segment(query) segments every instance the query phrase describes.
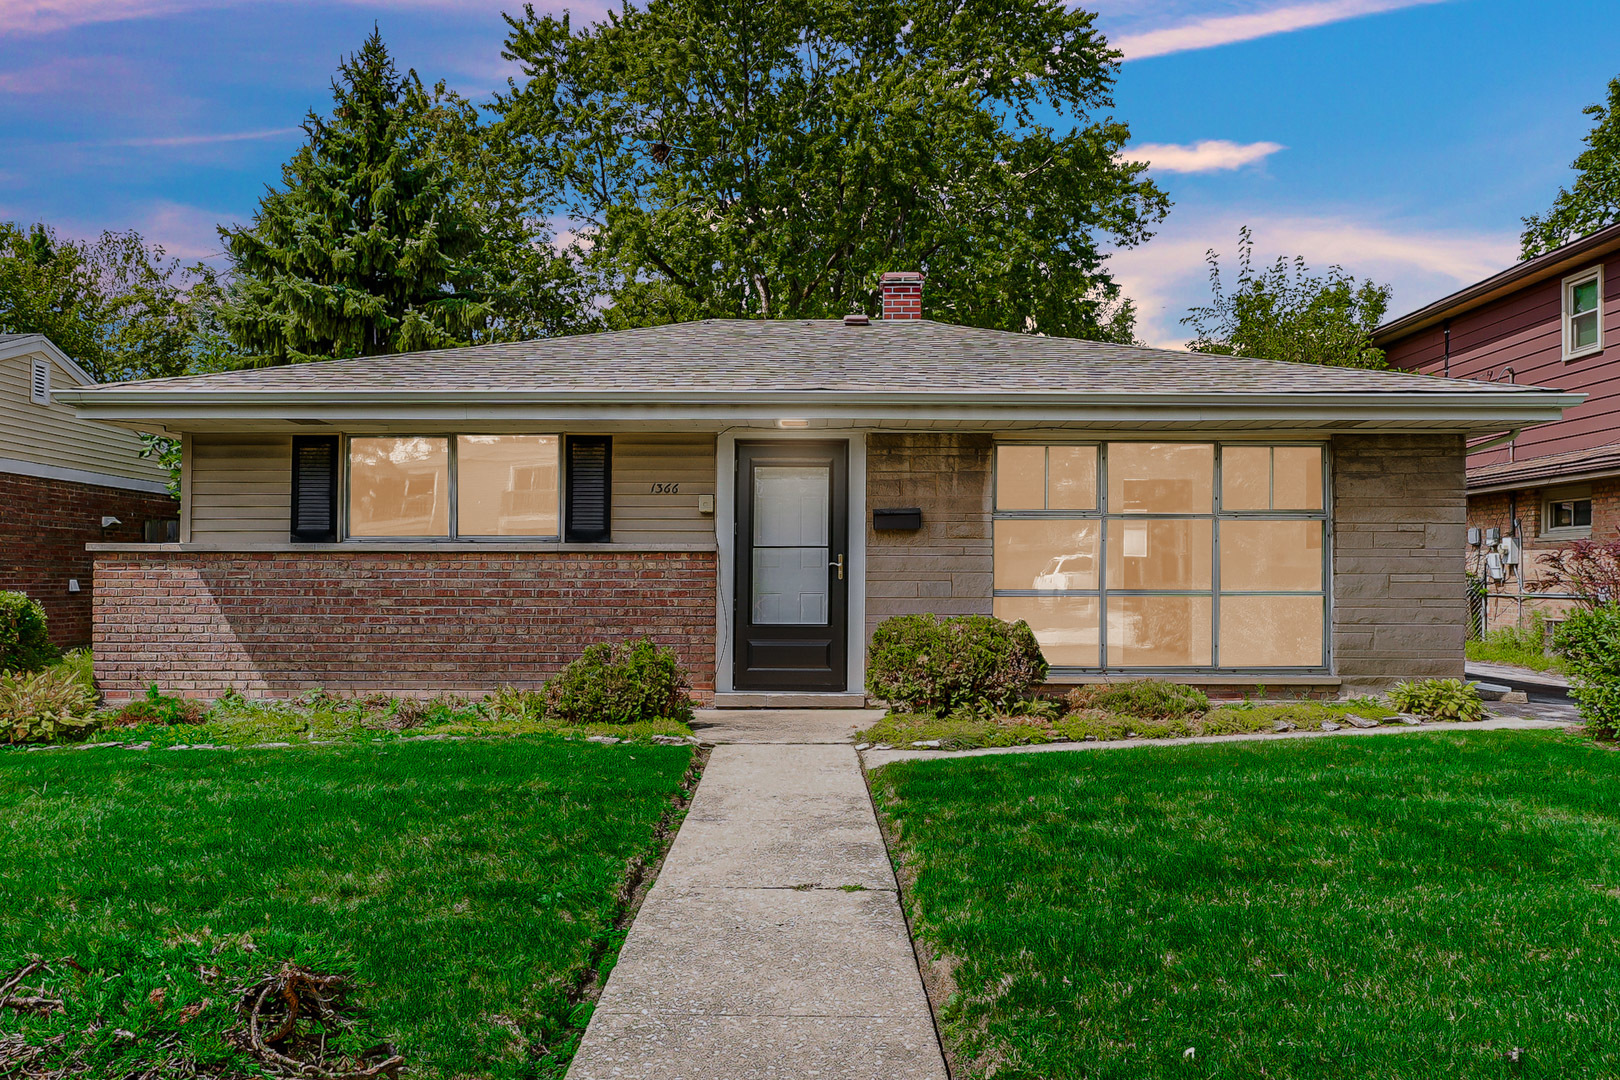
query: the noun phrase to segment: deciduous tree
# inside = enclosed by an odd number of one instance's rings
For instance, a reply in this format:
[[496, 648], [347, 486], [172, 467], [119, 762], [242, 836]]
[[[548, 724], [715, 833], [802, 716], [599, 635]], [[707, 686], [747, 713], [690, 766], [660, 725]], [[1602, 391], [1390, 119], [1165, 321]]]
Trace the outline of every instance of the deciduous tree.
[[1583, 110], [1586, 115], [1594, 117], [1597, 121], [1584, 139], [1587, 149], [1578, 156], [1571, 166], [1578, 174], [1573, 184], [1560, 190], [1546, 214], [1525, 216], [1521, 242], [1521, 259], [1528, 259], [1563, 245], [1620, 220], [1620, 77], [1609, 82], [1607, 103], [1594, 103]]
[[1303, 257], [1279, 258], [1268, 268], [1256, 269], [1253, 264], [1253, 237], [1246, 226], [1240, 230], [1237, 277], [1231, 290], [1224, 288], [1218, 254], [1212, 249], [1206, 254], [1213, 296], [1210, 304], [1192, 309], [1182, 323], [1191, 325], [1197, 336], [1186, 347], [1199, 352], [1358, 368], [1386, 367], [1383, 352], [1372, 344], [1371, 333], [1384, 319], [1392, 291], [1390, 286], [1356, 278], [1334, 265], [1322, 276], [1311, 275]]
[[526, 74], [496, 101], [506, 127], [558, 194], [556, 209], [585, 235], [615, 326], [707, 317], [832, 317], [879, 308], [878, 276], [889, 269], [926, 272], [925, 314], [961, 324], [1068, 335], [1129, 338], [1131, 315], [1106, 268], [1104, 246], [1140, 244], [1170, 205], [1139, 164], [1121, 157], [1129, 129], [1109, 114], [1118, 54], [1109, 50], [1088, 14], [1058, 0], [1000, 0], [987, 6], [953, 0], [860, 4], [839, 0], [651, 0], [611, 12], [604, 21], [576, 31], [568, 16], [510, 15], [506, 53]]

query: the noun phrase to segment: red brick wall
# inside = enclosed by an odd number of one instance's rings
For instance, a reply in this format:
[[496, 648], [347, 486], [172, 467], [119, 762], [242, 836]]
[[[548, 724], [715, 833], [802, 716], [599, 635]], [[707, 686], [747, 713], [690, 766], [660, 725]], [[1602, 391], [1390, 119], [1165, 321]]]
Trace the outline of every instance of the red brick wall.
[[[1505, 580], [1488, 584], [1487, 629], [1519, 624], [1536, 610], [1549, 619], [1560, 619], [1573, 605], [1570, 601], [1542, 598], [1518, 601], [1520, 594], [1536, 591], [1531, 588], [1543, 575], [1542, 561], [1549, 552], [1569, 547], [1569, 540], [1542, 538], [1544, 489], [1539, 487], [1474, 495], [1468, 500], [1468, 526], [1481, 529], [1498, 528], [1504, 537], [1512, 535], [1512, 520], [1517, 516], [1523, 550], [1520, 568], [1508, 568]], [[1592, 540], [1609, 541], [1620, 535], [1620, 479], [1598, 479], [1579, 486], [1589, 487], [1592, 500]], [[1482, 547], [1468, 547], [1468, 569], [1481, 577], [1486, 576]], [[1569, 487], [1560, 483], [1549, 487]]]
[[646, 636], [675, 650], [700, 693], [713, 692], [717, 556], [711, 553], [523, 552], [382, 553], [325, 551], [260, 553], [105, 552], [97, 559], [95, 648], [97, 679], [111, 701], [127, 698], [153, 683], [188, 696], [214, 697], [231, 687], [253, 695], [292, 695], [316, 687], [345, 692], [483, 692], [506, 684], [533, 688], [592, 643]]
[[[180, 512], [178, 502], [166, 496], [0, 472], [0, 590], [23, 592], [43, 604], [53, 642], [64, 648], [90, 644], [92, 633], [92, 560], [84, 545], [95, 542], [141, 542], [146, 518], [176, 518]], [[103, 531], [100, 519], [108, 515], [118, 518], [122, 524]], [[69, 579], [77, 579], [81, 592], [69, 593]]]

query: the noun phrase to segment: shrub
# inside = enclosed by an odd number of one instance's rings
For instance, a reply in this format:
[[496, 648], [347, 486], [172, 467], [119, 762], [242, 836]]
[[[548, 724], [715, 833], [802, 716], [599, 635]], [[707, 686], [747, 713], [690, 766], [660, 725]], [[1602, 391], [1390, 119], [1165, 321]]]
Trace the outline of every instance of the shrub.
[[1032, 631], [1025, 622], [1008, 623], [990, 616], [960, 616], [941, 619], [931, 614], [891, 617], [876, 627], [868, 655], [867, 691], [902, 712], [928, 712], [943, 716], [961, 707], [1010, 710], [1044, 680], [1048, 669]]
[[1620, 537], [1602, 541], [1582, 539], [1549, 551], [1541, 559], [1542, 578], [1530, 584], [1535, 591], [1550, 591], [1574, 594], [1589, 608], [1599, 608], [1620, 602]]
[[1566, 671], [1571, 683], [1570, 692], [1591, 733], [1611, 739], [1620, 733], [1620, 607], [1611, 605], [1572, 613], [1555, 631], [1555, 646], [1564, 654]]
[[65, 665], [36, 671], [0, 674], [0, 738], [9, 743], [56, 742], [85, 737], [97, 727], [97, 719], [86, 715], [96, 704], [96, 693], [73, 668]]
[[686, 691], [690, 687], [674, 653], [645, 638], [627, 643], [601, 643], [588, 646], [582, 655], [547, 682], [544, 689], [544, 715], [560, 723], [599, 723], [628, 724], [663, 719], [690, 722], [693, 717], [693, 707]]
[[1473, 722], [1483, 719], [1485, 712], [1483, 703], [1473, 684], [1454, 679], [1430, 679], [1414, 682], [1403, 682], [1394, 687], [1388, 695], [1393, 706], [1401, 711], [1440, 720]]
[[38, 602], [19, 592], [0, 592], [0, 671], [32, 671], [46, 666], [58, 660], [61, 654], [49, 641], [44, 610]]
[[132, 700], [117, 711], [109, 722], [117, 726], [132, 726], [151, 723], [167, 726], [198, 724], [205, 719], [207, 710], [200, 702], [175, 696], [163, 695], [155, 684], [150, 684], [144, 698]]
[[1197, 688], [1181, 684], [1152, 680], [1136, 680], [1117, 684], [1093, 684], [1077, 687], [1066, 696], [1066, 703], [1071, 710], [1099, 710], [1147, 719], [1167, 719], [1201, 714], [1211, 708], [1207, 696]]

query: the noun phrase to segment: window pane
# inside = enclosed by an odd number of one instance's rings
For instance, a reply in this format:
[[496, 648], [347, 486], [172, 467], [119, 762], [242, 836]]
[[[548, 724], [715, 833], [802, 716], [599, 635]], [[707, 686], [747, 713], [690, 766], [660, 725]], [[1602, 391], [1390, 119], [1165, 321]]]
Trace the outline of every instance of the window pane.
[[828, 621], [829, 560], [827, 547], [787, 547], [767, 548], [755, 547], [752, 554], [752, 622], [757, 625], [825, 625]]
[[1596, 312], [1589, 312], [1575, 317], [1571, 320], [1571, 326], [1572, 348], [1579, 349], [1589, 347], [1595, 344], [1597, 340], [1597, 322], [1598, 316]]
[[1596, 279], [1577, 284], [1571, 287], [1571, 314], [1593, 311], [1596, 309], [1598, 301], [1598, 285]]
[[1108, 521], [1107, 585], [1108, 589], [1210, 589], [1212, 577], [1212, 528], [1210, 519], [1196, 520], [1171, 519], [1161, 520]]
[[1089, 510], [1097, 507], [1097, 448], [1090, 446], [1058, 446], [1048, 448], [1048, 508], [1056, 510]]
[[1226, 446], [1222, 450], [1222, 507], [1226, 510], [1261, 510], [1270, 508], [1272, 453], [1272, 447]]
[[1221, 667], [1316, 667], [1322, 665], [1323, 598], [1319, 596], [1226, 596], [1221, 597], [1219, 638]]
[[1001, 510], [1036, 510], [1045, 508], [1044, 495], [1046, 446], [1002, 445], [997, 447], [996, 476], [996, 507]]
[[1210, 596], [1109, 596], [1108, 601], [1108, 666], [1113, 667], [1207, 667], [1212, 665], [1211, 628], [1213, 606]]
[[775, 547], [814, 546], [826, 549], [830, 542], [831, 478], [830, 469], [823, 465], [795, 466], [761, 466], [754, 468], [753, 543], [755, 547]]
[[406, 437], [367, 437], [350, 439], [349, 510], [349, 535], [359, 536], [442, 537], [449, 534], [448, 439], [442, 438]]
[[1593, 506], [1590, 500], [1576, 500], [1573, 509], [1573, 526], [1578, 527], [1590, 527], [1592, 520], [1591, 511]]
[[1109, 513], [1212, 513], [1214, 448], [1209, 444], [1113, 443], [1108, 446]]
[[1266, 521], [1224, 520], [1221, 524], [1221, 590], [1307, 591], [1322, 589], [1322, 522], [1313, 520], [1293, 521]]
[[1101, 525], [1099, 521], [999, 520], [994, 522], [994, 587], [998, 589], [1089, 590], [1098, 588], [1098, 552]]
[[997, 618], [1009, 621], [1023, 621], [1029, 624], [1048, 663], [1053, 666], [1096, 668], [1100, 662], [1099, 601], [1096, 597], [996, 597], [993, 604], [993, 612]]
[[462, 536], [556, 536], [558, 532], [558, 440], [556, 436], [465, 436], [457, 436], [457, 533]]
[[1323, 508], [1322, 471], [1322, 449], [1318, 446], [1279, 446], [1274, 448], [1273, 506], [1277, 509], [1300, 510], [1318, 510]]

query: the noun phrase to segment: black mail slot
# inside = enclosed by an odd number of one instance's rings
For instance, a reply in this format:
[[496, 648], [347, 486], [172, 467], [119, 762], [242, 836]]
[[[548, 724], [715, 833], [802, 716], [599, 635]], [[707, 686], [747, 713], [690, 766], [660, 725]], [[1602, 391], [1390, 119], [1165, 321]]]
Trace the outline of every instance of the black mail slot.
[[919, 530], [922, 525], [922, 512], [920, 508], [873, 508], [873, 526], [876, 531], [896, 531]]

